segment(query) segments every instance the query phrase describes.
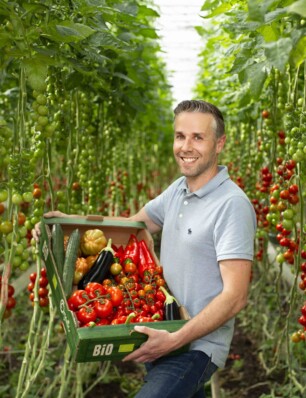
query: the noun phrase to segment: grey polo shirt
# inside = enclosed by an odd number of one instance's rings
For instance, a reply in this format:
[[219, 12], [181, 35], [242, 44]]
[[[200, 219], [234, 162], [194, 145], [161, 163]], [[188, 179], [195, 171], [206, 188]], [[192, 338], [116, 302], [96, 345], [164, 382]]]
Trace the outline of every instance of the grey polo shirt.
[[[254, 237], [256, 228], [256, 216], [252, 205], [245, 194], [230, 178], [226, 166], [219, 166], [219, 173], [205, 185], [197, 191], [190, 193], [187, 186], [185, 177], [181, 177], [174, 182], [160, 195], [148, 203], [145, 207], [147, 214], [154, 222], [162, 227], [162, 234], [160, 262], [164, 269], [164, 275], [167, 283], [173, 294], [187, 309], [191, 316], [195, 316], [216, 296], [222, 291], [223, 285], [218, 261], [229, 259], [244, 259], [253, 260]], [[217, 330], [192, 343], [191, 349], [201, 350], [211, 357], [213, 362], [219, 367], [223, 367], [227, 358], [233, 334], [234, 324], [233, 318]]]

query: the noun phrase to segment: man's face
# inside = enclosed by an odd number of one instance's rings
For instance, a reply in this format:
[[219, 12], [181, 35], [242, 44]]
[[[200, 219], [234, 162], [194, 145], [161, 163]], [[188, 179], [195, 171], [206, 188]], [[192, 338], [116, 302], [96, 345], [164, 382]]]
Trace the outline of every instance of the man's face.
[[189, 178], [194, 179], [209, 174], [210, 170], [217, 165], [217, 156], [222, 150], [225, 140], [225, 135], [217, 140], [214, 128], [215, 122], [212, 115], [198, 112], [182, 112], [175, 118], [174, 127], [174, 137], [173, 150], [176, 161], [182, 174]]

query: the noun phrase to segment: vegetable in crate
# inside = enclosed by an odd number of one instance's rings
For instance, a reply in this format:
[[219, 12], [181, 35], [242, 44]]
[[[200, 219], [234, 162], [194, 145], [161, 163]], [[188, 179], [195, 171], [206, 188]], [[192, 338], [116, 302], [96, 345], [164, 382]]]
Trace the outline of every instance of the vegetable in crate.
[[63, 283], [64, 291], [67, 298], [71, 294], [73, 283], [75, 269], [75, 265], [78, 255], [79, 248], [80, 242], [80, 233], [78, 229], [76, 229], [70, 235], [65, 256], [65, 259], [63, 271]]
[[89, 271], [85, 274], [78, 284], [78, 289], [84, 289], [89, 282], [97, 282], [101, 283], [106, 277], [109, 274], [111, 265], [114, 263], [114, 251], [111, 246], [112, 241], [113, 240], [109, 239], [107, 246], [102, 249], [99, 254], [96, 260]]
[[135, 235], [131, 233], [128, 243], [125, 248], [121, 260], [123, 263], [128, 260], [132, 262], [137, 265], [138, 265], [139, 261], [139, 248], [138, 241]]
[[174, 296], [170, 295], [170, 294], [164, 287], [160, 286], [159, 289], [165, 294], [166, 298], [164, 302], [164, 310], [165, 320], [180, 320], [181, 318], [179, 308], [177, 301]]
[[65, 258], [64, 241], [64, 235], [63, 230], [60, 224], [54, 224], [52, 228], [52, 250], [53, 254], [57, 267], [57, 269], [61, 278], [62, 278], [63, 274], [63, 270]]
[[86, 231], [82, 237], [81, 242], [81, 248], [82, 252], [85, 256], [94, 255], [98, 254], [107, 244], [107, 240], [102, 230], [96, 229], [91, 229]]
[[139, 260], [138, 271], [142, 279], [144, 277], [145, 271], [153, 269], [157, 266], [156, 265], [153, 257], [149, 250], [148, 246], [144, 240], [140, 240], [142, 241], [139, 241]]

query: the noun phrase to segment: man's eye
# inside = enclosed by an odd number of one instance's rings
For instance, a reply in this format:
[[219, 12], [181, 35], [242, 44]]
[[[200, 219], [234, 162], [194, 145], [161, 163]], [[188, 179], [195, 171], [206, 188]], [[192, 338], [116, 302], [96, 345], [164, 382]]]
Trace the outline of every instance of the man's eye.
[[202, 140], [202, 137], [200, 136], [195, 136], [195, 140]]

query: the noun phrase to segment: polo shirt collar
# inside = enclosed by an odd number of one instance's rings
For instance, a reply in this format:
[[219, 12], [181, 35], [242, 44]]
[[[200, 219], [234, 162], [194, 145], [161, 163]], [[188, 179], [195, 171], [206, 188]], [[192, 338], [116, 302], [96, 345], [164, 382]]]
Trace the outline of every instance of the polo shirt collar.
[[[218, 174], [202, 187], [196, 191], [191, 194], [193, 194], [200, 198], [201, 198], [213, 191], [226, 180], [230, 178], [228, 172], [228, 170], [226, 166], [218, 166]], [[190, 192], [187, 185], [186, 178], [183, 178], [180, 185], [179, 184], [178, 189], [186, 191], [184, 192], [188, 194], [190, 193]]]

